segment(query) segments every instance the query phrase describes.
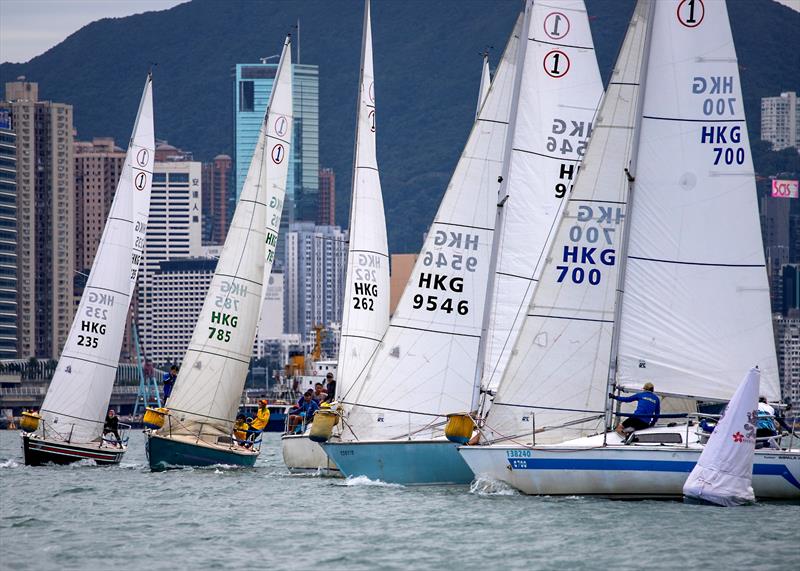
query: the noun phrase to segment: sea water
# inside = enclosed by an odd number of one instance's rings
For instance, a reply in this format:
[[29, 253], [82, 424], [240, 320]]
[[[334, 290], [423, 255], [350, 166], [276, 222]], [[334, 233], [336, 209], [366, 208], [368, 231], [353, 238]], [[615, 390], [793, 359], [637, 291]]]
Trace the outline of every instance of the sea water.
[[129, 450], [118, 467], [70, 466], [24, 467], [18, 431], [0, 431], [0, 569], [165, 570], [193, 569], [333, 570], [342, 569], [655, 569], [800, 569], [800, 505], [767, 503], [735, 508], [720, 508], [659, 501], [617, 501], [576, 497], [528, 497], [493, 482], [479, 482], [470, 487], [402, 487], [359, 478], [350, 480], [290, 475], [282, 464], [279, 435], [269, 434], [255, 469], [217, 467], [150, 473], [146, 460], [142, 433], [131, 434]]

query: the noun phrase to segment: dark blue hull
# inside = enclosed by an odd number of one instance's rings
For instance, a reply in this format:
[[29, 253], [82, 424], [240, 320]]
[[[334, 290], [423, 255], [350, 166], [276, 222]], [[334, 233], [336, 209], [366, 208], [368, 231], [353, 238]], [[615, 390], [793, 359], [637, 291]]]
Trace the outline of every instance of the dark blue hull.
[[158, 471], [173, 468], [189, 466], [198, 467], [218, 465], [230, 465], [246, 467], [253, 467], [258, 456], [258, 452], [241, 451], [201, 444], [195, 444], [146, 432], [146, 450], [151, 470]]

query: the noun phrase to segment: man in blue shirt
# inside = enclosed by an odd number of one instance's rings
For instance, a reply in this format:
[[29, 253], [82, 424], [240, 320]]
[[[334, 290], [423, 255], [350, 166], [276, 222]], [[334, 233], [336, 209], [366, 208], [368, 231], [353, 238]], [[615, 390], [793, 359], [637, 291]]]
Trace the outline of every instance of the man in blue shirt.
[[650, 382], [646, 382], [643, 387], [643, 391], [626, 397], [609, 394], [609, 397], [620, 402], [637, 402], [637, 407], [632, 416], [629, 417], [624, 421], [616, 426], [616, 432], [621, 435], [653, 426], [657, 421], [660, 415], [660, 399], [654, 392], [654, 385]]
[[163, 383], [164, 401], [166, 401], [170, 396], [175, 382], [177, 377], [178, 372], [178, 368], [174, 365], [170, 367], [169, 373], [164, 373], [163, 378]]

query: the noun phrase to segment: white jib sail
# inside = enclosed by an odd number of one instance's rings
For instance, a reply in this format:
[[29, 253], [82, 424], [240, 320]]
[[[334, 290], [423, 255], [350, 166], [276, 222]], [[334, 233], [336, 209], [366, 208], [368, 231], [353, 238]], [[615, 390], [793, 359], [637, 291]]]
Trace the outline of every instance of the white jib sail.
[[165, 433], [192, 435], [215, 442], [216, 436], [230, 433], [231, 423], [237, 411], [248, 369], [263, 295], [263, 288], [272, 266], [285, 191], [293, 123], [292, 104], [292, 74], [290, 40], [286, 38], [256, 147], [217, 267], [172, 393], [167, 404], [173, 415], [161, 431]]
[[608, 365], [613, 324], [620, 247], [630, 184], [626, 172], [630, 165], [641, 98], [640, 84], [648, 24], [649, 4], [640, 3], [635, 10], [594, 125], [593, 132], [574, 187], [562, 209], [554, 239], [551, 243], [540, 280], [527, 311], [519, 336], [487, 417], [485, 434], [489, 440], [510, 437], [530, 437], [533, 430], [547, 430], [536, 434], [536, 443], [558, 442], [598, 428], [606, 401]]
[[337, 391], [340, 395], [346, 394], [359, 375], [366, 374], [365, 368], [385, 332], [389, 322], [389, 276], [388, 249], [384, 209], [376, 153], [375, 89], [373, 68], [370, 5], [368, 0], [365, 5], [361, 71], [357, 116], [357, 123], [350, 216], [348, 260], [340, 346], [337, 370], [338, 374]]
[[757, 363], [761, 371], [763, 393], [774, 400], [780, 397], [769, 295], [752, 160], [748, 139], [738, 66], [725, 2], [680, 2], [657, 2], [645, 97], [633, 204], [620, 327], [618, 383], [638, 390], [647, 379], [661, 392], [727, 400], [737, 387], [742, 372]]
[[437, 415], [468, 409], [471, 399], [482, 319], [500, 174], [502, 170], [514, 80], [520, 24], [518, 20], [500, 63], [485, 102], [471, 132], [401, 299], [369, 369], [342, 398], [347, 404], [359, 404], [349, 411], [347, 439], [370, 440], [399, 437], [410, 432], [415, 433], [438, 419], [424, 414], [411, 414], [396, 411], [411, 411]]
[[115, 378], [131, 296], [136, 282], [149, 209], [154, 153], [152, 77], [148, 74], [123, 168], [90, 273], [69, 334], [41, 409], [45, 436], [59, 436], [74, 442], [90, 442], [100, 438]]
[[683, 486], [683, 496], [710, 502], [724, 506], [735, 506], [755, 501], [752, 485], [753, 466], [756, 438], [760, 376], [760, 371], [756, 368], [752, 368], [741, 383], [731, 399], [704, 448], [696, 465]]
[[490, 391], [497, 389], [543, 265], [545, 248], [552, 236], [560, 204], [570, 191], [591, 132], [595, 114], [602, 97], [603, 91], [587, 15], [583, 0], [559, 0], [526, 5], [530, 15], [518, 105], [514, 122], [506, 185], [501, 190], [501, 200], [504, 204], [497, 228], [494, 247], [496, 260], [486, 306], [487, 320], [481, 360], [482, 389]]
[[479, 91], [479, 96], [476, 109], [476, 119], [479, 115], [481, 107], [486, 99], [491, 83], [491, 78], [490, 73], [488, 51], [483, 54], [483, 60], [481, 80]]

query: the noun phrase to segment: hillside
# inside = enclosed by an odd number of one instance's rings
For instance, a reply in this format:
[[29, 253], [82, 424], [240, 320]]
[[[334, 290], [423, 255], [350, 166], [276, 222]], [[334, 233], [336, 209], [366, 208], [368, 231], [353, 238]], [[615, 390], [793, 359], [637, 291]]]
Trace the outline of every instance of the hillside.
[[[155, 62], [156, 135], [206, 161], [218, 153], [232, 154], [233, 81], [231, 70], [235, 63], [253, 61], [279, 52], [283, 36], [301, 19], [301, 62], [320, 65], [320, 165], [333, 167], [337, 174], [337, 219], [346, 226], [352, 154], [355, 102], [361, 41], [362, 3], [354, 0], [250, 1], [195, 0], [168, 10], [93, 22], [29, 63], [0, 65], [0, 83], [22, 75], [40, 84], [41, 97], [73, 104], [80, 139], [109, 134], [124, 144], [130, 131], [144, 77], [151, 62]], [[376, 79], [379, 155], [392, 251], [415, 251], [431, 220], [471, 126], [479, 80], [481, 50], [492, 45], [492, 65], [497, 62], [521, 3], [515, 0], [480, 1], [476, 0], [373, 0], [373, 27]], [[794, 89], [800, 92], [800, 57], [796, 48], [785, 43], [800, 27], [800, 15], [770, 0], [735, 0], [728, 3], [740, 60], [746, 107], [751, 133], [758, 133], [760, 97]], [[607, 78], [633, 6], [633, 0], [587, 0], [601, 71]]]

